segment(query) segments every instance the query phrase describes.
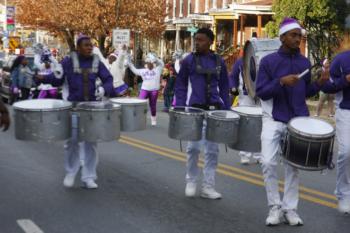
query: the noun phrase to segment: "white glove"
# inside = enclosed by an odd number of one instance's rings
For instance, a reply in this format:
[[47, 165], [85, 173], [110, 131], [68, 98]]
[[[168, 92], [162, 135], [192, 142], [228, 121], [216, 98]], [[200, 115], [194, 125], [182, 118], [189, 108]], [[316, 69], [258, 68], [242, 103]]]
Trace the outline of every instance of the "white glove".
[[95, 94], [96, 100], [102, 100], [105, 94], [105, 91], [103, 87], [101, 86], [100, 86], [96, 89]]

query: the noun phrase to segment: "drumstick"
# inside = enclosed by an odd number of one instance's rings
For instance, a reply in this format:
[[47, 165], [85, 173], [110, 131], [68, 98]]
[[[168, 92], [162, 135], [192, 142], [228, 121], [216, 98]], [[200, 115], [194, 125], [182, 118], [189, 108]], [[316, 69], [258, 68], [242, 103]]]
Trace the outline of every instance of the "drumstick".
[[299, 79], [306, 75], [310, 70], [311, 69], [306, 69], [305, 71], [298, 75], [298, 77]]
[[313, 66], [307, 69], [300, 74], [298, 76], [299, 79], [303, 77], [304, 76], [313, 69], [318, 66], [318, 64], [314, 64]]

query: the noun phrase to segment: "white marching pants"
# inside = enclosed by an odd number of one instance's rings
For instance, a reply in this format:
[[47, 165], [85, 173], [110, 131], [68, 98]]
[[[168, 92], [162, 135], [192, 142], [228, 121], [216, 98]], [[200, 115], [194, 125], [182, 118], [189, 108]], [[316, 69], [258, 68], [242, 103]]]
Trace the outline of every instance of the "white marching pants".
[[73, 113], [72, 116], [72, 136], [66, 143], [64, 147], [65, 151], [65, 159], [64, 164], [67, 175], [68, 174], [76, 175], [79, 171], [80, 167], [82, 167], [81, 175], [81, 179], [83, 182], [90, 179], [96, 180], [97, 178], [96, 170], [98, 162], [97, 143], [85, 142], [86, 141], [79, 142], [78, 137], [78, 130], [79, 120], [77, 115]]
[[350, 140], [349, 142], [350, 136], [350, 110], [343, 109], [337, 108], [336, 113], [336, 130], [338, 145], [337, 171], [336, 187], [335, 194], [337, 198], [341, 200], [345, 198], [350, 200]]
[[[248, 95], [245, 95], [243, 92], [243, 90], [240, 91], [239, 100], [239, 106], [255, 106], [257, 105], [255, 101]], [[244, 157], [250, 158], [253, 157], [255, 159], [259, 159], [261, 157], [261, 153], [255, 153], [249, 152], [241, 151], [240, 150], [239, 155], [241, 158]]]
[[279, 191], [278, 179], [277, 170], [278, 160], [279, 162], [280, 145], [281, 139], [285, 136], [287, 128], [286, 124], [281, 122], [275, 121], [270, 117], [264, 116], [263, 119], [263, 123], [261, 139], [262, 143], [262, 157], [261, 159], [264, 179], [267, 196], [268, 204], [270, 206], [277, 205], [281, 206], [283, 210], [296, 210], [297, 208], [299, 196], [298, 191], [299, 185], [298, 170], [287, 164], [285, 164], [285, 179], [284, 194], [283, 199], [281, 202]]
[[196, 142], [192, 141], [188, 142], [187, 151], [187, 166], [186, 183], [196, 183], [198, 178], [199, 173], [198, 162], [200, 152], [203, 145], [204, 149], [205, 162], [203, 172], [203, 187], [213, 187], [214, 189], [215, 183], [215, 174], [218, 162], [219, 147], [217, 143], [212, 142], [205, 140], [206, 122], [205, 120], [203, 124], [202, 135], [202, 140]]

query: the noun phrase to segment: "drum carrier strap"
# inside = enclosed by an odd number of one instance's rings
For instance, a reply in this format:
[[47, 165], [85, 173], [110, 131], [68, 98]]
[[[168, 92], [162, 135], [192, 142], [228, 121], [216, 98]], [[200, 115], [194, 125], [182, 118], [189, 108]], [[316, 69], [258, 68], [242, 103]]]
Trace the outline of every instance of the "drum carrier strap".
[[70, 55], [73, 65], [73, 72], [78, 74], [82, 74], [83, 78], [83, 95], [84, 101], [88, 101], [90, 100], [89, 95], [89, 74], [92, 73], [97, 74], [98, 72], [99, 61], [100, 61], [98, 56], [94, 54], [93, 56], [92, 67], [93, 68], [81, 68], [80, 63], [78, 58], [78, 54], [76, 52], [72, 52]]
[[87, 69], [85, 68], [81, 68], [83, 77], [83, 93], [84, 101], [89, 101], [89, 75], [91, 71], [91, 69], [87, 68]]
[[216, 73], [216, 76], [219, 81], [222, 66], [221, 68], [221, 59], [219, 55], [218, 54], [214, 54], [216, 58], [216, 67], [213, 69], [207, 69], [203, 68], [201, 64], [199, 55], [196, 53], [192, 54], [194, 55], [196, 64], [196, 73], [205, 75], [206, 83], [206, 104], [205, 108], [209, 110], [214, 110], [215, 106], [210, 106], [211, 89], [211, 85], [212, 75], [215, 75]]

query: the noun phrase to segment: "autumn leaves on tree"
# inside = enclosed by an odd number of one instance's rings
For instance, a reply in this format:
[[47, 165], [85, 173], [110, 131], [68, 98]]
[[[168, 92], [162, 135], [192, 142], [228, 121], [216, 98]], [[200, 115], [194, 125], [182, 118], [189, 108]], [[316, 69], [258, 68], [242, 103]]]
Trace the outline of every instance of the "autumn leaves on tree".
[[165, 26], [164, 22], [166, 1], [164, 0], [93, 0], [16, 0], [17, 13], [16, 18], [19, 23], [37, 29], [46, 30], [65, 39], [71, 49], [74, 49], [74, 36], [78, 33], [84, 33], [93, 37], [103, 44], [106, 37], [114, 28], [127, 28], [133, 31], [141, 33], [147, 37], [155, 37], [160, 35], [164, 30]]

